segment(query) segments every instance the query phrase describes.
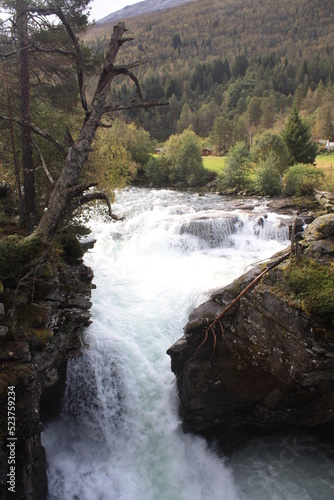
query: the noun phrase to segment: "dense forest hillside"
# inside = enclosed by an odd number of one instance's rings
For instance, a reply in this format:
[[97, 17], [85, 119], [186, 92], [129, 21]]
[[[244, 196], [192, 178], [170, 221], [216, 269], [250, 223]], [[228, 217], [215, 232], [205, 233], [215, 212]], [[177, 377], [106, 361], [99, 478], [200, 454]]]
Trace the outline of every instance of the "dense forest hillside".
[[[332, 0], [317, 2], [310, 0], [282, 0], [274, 4], [269, 0], [197, 0], [164, 12], [140, 16], [126, 20], [130, 35], [135, 39], [126, 52], [127, 62], [147, 59], [149, 64], [139, 68], [139, 76], [146, 94], [154, 97], [168, 100], [170, 105], [165, 109], [132, 115], [159, 140], [163, 140], [172, 133], [179, 132], [190, 126], [201, 136], [208, 137], [217, 116], [223, 117], [229, 130], [227, 141], [248, 140], [260, 130], [271, 128], [282, 129], [286, 115], [294, 102], [304, 118], [308, 118], [314, 135], [331, 138], [333, 134], [333, 121], [334, 39], [333, 35], [334, 17], [334, 5]], [[94, 49], [102, 52], [107, 45], [111, 25], [104, 24], [93, 27], [87, 35], [87, 40]], [[119, 84], [116, 95], [119, 99], [133, 91], [126, 85]]]

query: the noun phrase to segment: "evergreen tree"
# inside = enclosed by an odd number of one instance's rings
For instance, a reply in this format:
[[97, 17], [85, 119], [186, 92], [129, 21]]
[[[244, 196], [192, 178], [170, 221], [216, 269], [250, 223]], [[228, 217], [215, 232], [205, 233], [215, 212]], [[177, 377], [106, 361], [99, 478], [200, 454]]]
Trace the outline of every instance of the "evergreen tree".
[[296, 106], [293, 106], [292, 110], [287, 123], [282, 133], [282, 136], [287, 146], [289, 153], [289, 164], [292, 165], [296, 163], [314, 163], [317, 153], [317, 148], [316, 144], [312, 142], [311, 135], [309, 128], [301, 119], [299, 116]]
[[248, 60], [245, 55], [237, 55], [234, 61], [232, 68], [232, 76], [238, 77], [241, 76], [245, 76], [247, 68], [248, 68], [249, 64]]
[[242, 142], [237, 142], [234, 147], [231, 148], [226, 156], [226, 163], [224, 172], [220, 181], [223, 188], [225, 187], [239, 190], [246, 188], [249, 182], [250, 158], [250, 154], [246, 143]]
[[[74, 37], [78, 33], [84, 31], [88, 23], [87, 10], [90, 0], [59, 0], [54, 4], [41, 3], [36, 0], [0, 0], [0, 6], [7, 14], [12, 16], [7, 22], [7, 29], [3, 23], [1, 33], [4, 38], [5, 53], [0, 56], [2, 60], [18, 58], [18, 81], [17, 88], [12, 93], [12, 98], [19, 96], [20, 108], [20, 118], [25, 125], [21, 127], [21, 148], [17, 150], [21, 163], [21, 168], [23, 180], [23, 209], [20, 213], [20, 220], [31, 232], [38, 219], [37, 207], [42, 203], [36, 197], [38, 189], [36, 164], [42, 155], [38, 142], [32, 135], [34, 118], [40, 118], [40, 112], [42, 108], [41, 101], [48, 98], [53, 107], [56, 95], [61, 103], [60, 107], [65, 107], [66, 93], [65, 88], [71, 91], [71, 102], [76, 102], [77, 89], [73, 91], [72, 83], [75, 72], [71, 72], [75, 53], [69, 49], [70, 37], [65, 36], [66, 32], [65, 26], [60, 23], [50, 23], [51, 10], [57, 16], [65, 16], [63, 22], [71, 23], [71, 31]], [[20, 171], [16, 173], [18, 191], [21, 191], [20, 184]], [[37, 161], [35, 150], [39, 152]], [[83, 77], [79, 74], [78, 79]]]

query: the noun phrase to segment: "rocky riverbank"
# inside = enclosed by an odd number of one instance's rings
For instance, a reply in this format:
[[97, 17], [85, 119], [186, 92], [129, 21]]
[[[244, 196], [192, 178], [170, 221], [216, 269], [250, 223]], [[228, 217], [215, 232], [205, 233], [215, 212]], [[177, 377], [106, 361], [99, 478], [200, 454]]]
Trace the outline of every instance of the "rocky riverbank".
[[[1, 437], [0, 460], [0, 498], [21, 498], [27, 500], [42, 500], [47, 498], [47, 485], [45, 453], [41, 443], [41, 432], [43, 428], [43, 422], [56, 417], [59, 413], [64, 392], [67, 362], [70, 357], [78, 355], [81, 344], [80, 333], [81, 329], [90, 322], [90, 297], [92, 285], [92, 272], [80, 259], [70, 264], [60, 261], [56, 265], [47, 261], [39, 265], [24, 279], [18, 282], [8, 279], [2, 281], [0, 293], [0, 377]], [[14, 484], [14, 490], [8, 490]]]
[[[184, 330], [184, 336], [168, 350], [177, 382], [183, 426], [186, 432], [198, 432], [218, 439], [225, 448], [264, 431], [269, 432], [288, 427], [311, 430], [334, 422], [334, 282], [333, 262], [334, 250], [334, 214], [329, 214], [317, 218], [310, 224], [291, 255], [265, 275], [240, 298], [211, 329], [212, 323], [233, 300], [260, 274], [265, 270], [265, 266], [259, 265], [223, 289], [214, 292], [209, 300], [193, 311]], [[273, 258], [271, 263], [283, 256], [279, 255]]]

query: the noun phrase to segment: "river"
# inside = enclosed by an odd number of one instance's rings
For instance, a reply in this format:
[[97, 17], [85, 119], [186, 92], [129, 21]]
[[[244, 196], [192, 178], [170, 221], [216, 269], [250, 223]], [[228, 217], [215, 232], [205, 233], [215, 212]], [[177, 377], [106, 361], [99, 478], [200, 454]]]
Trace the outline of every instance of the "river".
[[93, 209], [89, 224], [97, 244], [85, 254], [85, 263], [93, 269], [96, 287], [92, 295], [92, 323], [84, 333], [84, 346], [81, 357], [69, 361], [66, 391], [61, 419], [47, 425], [42, 437], [47, 456], [50, 500], [303, 500], [332, 500], [334, 496], [334, 466], [326, 448], [309, 438], [289, 436], [273, 439], [255, 440], [228, 458], [221, 457], [208, 447], [203, 438], [182, 433], [174, 378], [166, 351], [182, 334], [182, 329], [192, 309], [208, 298], [211, 289], [226, 285], [257, 262], [264, 260], [288, 245], [288, 232], [284, 217], [269, 213], [262, 202], [249, 201], [248, 210], [234, 210], [232, 202], [215, 195], [200, 196], [169, 191], [132, 188], [119, 193], [113, 206], [114, 212], [125, 217], [123, 221], [111, 222]]

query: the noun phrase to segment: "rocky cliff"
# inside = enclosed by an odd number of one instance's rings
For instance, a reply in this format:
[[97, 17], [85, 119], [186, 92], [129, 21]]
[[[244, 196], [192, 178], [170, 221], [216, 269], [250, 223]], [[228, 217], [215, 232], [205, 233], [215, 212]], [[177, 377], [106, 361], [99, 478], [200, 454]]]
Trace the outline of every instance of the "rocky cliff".
[[[81, 328], [90, 322], [90, 297], [92, 285], [92, 273], [80, 259], [70, 264], [61, 261], [52, 264], [48, 261], [41, 263], [23, 279], [18, 282], [8, 279], [0, 282], [0, 397], [1, 419], [0, 434], [1, 438], [0, 459], [0, 497], [30, 500], [42, 500], [47, 498], [47, 483], [45, 454], [41, 442], [41, 432], [43, 428], [43, 422], [56, 417], [59, 412], [65, 386], [67, 359], [78, 354]], [[10, 488], [12, 483], [16, 494]]]
[[266, 267], [259, 265], [225, 288], [214, 292], [209, 300], [193, 311], [184, 330], [184, 336], [168, 350], [176, 377], [180, 400], [180, 410], [185, 431], [198, 432], [217, 438], [226, 448], [232, 441], [243, 439], [263, 431], [272, 431], [293, 425], [303, 429], [313, 429], [334, 421], [334, 270], [333, 266], [334, 244], [334, 214], [329, 214], [318, 218], [310, 224], [291, 255], [265, 275], [241, 297], [211, 329], [210, 325], [217, 317]]

